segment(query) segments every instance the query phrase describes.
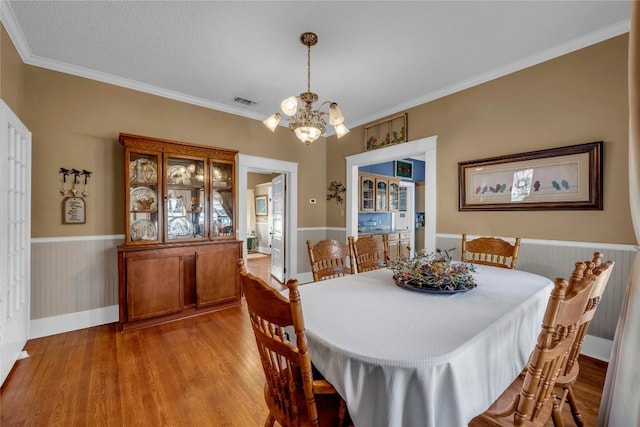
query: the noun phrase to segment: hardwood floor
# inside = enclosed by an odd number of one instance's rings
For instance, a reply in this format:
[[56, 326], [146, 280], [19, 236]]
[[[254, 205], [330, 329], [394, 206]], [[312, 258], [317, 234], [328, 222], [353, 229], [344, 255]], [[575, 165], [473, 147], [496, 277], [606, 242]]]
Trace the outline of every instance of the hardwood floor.
[[270, 274], [271, 268], [271, 260], [270, 255], [263, 256], [252, 258], [248, 258], [246, 264], [247, 271], [263, 279], [272, 286], [277, 289], [283, 289], [285, 286]]
[[[118, 332], [114, 323], [32, 340], [25, 346], [30, 356], [18, 362], [1, 389], [0, 402], [0, 426], [17, 426], [262, 426], [267, 414], [263, 393], [263, 375], [244, 303], [241, 307], [208, 314], [127, 333]], [[607, 363], [581, 357], [581, 375], [575, 390], [580, 401], [586, 427], [595, 425]], [[567, 425], [572, 425], [567, 407], [565, 417]]]

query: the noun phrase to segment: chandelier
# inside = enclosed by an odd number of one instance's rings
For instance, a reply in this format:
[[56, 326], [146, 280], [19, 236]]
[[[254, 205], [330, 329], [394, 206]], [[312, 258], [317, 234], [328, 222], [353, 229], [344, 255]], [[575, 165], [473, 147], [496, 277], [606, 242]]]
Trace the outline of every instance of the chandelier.
[[[318, 99], [318, 95], [310, 90], [310, 48], [317, 43], [318, 39], [316, 34], [310, 32], [306, 32], [301, 35], [300, 40], [303, 45], [307, 46], [307, 91], [297, 96], [290, 96], [281, 102], [281, 108], [283, 113], [289, 117], [289, 128], [294, 131], [298, 139], [308, 145], [321, 136], [326, 131], [326, 123], [324, 117], [327, 113], [320, 110], [324, 105], [329, 104], [329, 124], [334, 126], [337, 138], [340, 138], [348, 133], [349, 129], [344, 124], [344, 118], [336, 102], [325, 101], [315, 110], [313, 105]], [[270, 130], [274, 132], [281, 118], [281, 113], [275, 113], [262, 122]], [[302, 102], [302, 107], [298, 110], [298, 101]]]

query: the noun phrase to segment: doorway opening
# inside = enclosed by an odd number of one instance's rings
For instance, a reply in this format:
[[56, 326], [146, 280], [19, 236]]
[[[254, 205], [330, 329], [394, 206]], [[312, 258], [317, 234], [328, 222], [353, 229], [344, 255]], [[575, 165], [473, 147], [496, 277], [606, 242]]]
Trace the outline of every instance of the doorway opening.
[[[247, 191], [248, 173], [252, 172], [269, 174], [273, 173], [285, 175], [287, 186], [285, 190], [284, 207], [285, 217], [283, 229], [284, 233], [283, 245], [284, 247], [282, 259], [284, 270], [283, 282], [297, 276], [298, 253], [297, 230], [297, 207], [298, 163], [240, 154], [236, 157], [238, 167], [237, 171], [238, 195], [238, 225], [236, 233], [238, 239], [246, 242], [248, 225], [246, 216], [247, 208]], [[243, 258], [247, 261], [247, 245], [243, 243]]]
[[358, 175], [359, 167], [379, 163], [408, 158], [415, 158], [424, 161], [425, 169], [425, 184], [424, 189], [425, 211], [425, 227], [421, 230], [424, 234], [424, 247], [428, 252], [436, 251], [436, 155], [437, 135], [426, 138], [369, 151], [346, 157], [346, 181], [347, 192], [346, 197], [348, 205], [346, 223], [346, 236], [358, 236], [359, 188], [359, 182]]

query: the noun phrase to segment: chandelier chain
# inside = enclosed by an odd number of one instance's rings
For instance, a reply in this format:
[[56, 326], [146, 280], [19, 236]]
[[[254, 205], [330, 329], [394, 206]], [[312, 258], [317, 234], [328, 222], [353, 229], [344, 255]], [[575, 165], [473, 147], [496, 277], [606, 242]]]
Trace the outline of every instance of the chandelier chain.
[[308, 52], [307, 71], [307, 80], [308, 78], [307, 92], [311, 92], [310, 89], [310, 77], [311, 73], [310, 62], [311, 55], [310, 54], [311, 47], [308, 43], [307, 48]]

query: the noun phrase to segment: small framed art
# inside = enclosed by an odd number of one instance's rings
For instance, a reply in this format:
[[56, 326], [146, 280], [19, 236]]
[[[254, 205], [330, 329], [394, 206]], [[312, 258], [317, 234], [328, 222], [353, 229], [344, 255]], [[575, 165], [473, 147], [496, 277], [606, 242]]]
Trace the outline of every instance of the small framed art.
[[402, 160], [394, 161], [394, 175], [401, 178], [408, 179], [413, 179], [413, 162], [409, 161]]
[[63, 201], [63, 224], [84, 224], [86, 221], [86, 211], [85, 202], [83, 198], [79, 197], [65, 197]]
[[268, 215], [267, 204], [267, 197], [266, 195], [264, 196], [256, 196], [255, 199], [255, 211], [256, 216], [264, 216]]

